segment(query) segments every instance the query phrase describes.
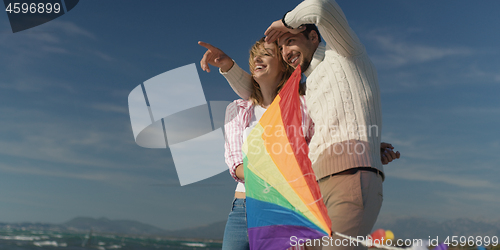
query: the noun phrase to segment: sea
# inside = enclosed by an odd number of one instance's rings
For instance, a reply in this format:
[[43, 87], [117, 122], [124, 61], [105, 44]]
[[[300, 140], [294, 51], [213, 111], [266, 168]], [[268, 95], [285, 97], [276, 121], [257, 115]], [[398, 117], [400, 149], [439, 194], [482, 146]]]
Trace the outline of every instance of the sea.
[[156, 237], [128, 236], [95, 233], [89, 232], [73, 233], [53, 231], [43, 231], [15, 229], [4, 229], [0, 231], [0, 250], [32, 250], [36, 249], [41, 250], [45, 249], [72, 250], [88, 250], [92, 249], [105, 250], [109, 249], [130, 250], [149, 250], [158, 249], [181, 250], [220, 250], [222, 246], [222, 242], [199, 240], [171, 239]]

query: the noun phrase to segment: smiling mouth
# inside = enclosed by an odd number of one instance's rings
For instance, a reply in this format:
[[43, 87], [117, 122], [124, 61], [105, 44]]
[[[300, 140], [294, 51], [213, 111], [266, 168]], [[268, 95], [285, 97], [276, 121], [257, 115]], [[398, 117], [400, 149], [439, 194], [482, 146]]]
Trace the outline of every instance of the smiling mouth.
[[289, 61], [288, 59], [289, 63], [289, 64], [294, 65], [296, 65], [298, 62], [298, 60], [300, 56], [300, 54], [298, 54], [290, 56]]
[[264, 65], [257, 65], [254, 70], [255, 72], [260, 71], [266, 68], [268, 66]]

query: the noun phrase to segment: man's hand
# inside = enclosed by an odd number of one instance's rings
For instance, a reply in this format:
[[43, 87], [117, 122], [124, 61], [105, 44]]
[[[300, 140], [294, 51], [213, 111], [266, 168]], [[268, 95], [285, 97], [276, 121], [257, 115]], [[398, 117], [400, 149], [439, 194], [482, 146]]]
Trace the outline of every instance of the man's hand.
[[393, 151], [394, 147], [389, 143], [386, 143], [382, 142], [380, 146], [381, 154], [381, 158], [382, 164], [386, 165], [396, 159], [399, 159], [400, 157], [400, 153], [399, 151], [395, 152]]
[[272, 23], [264, 33], [266, 37], [265, 40], [266, 42], [271, 43], [275, 41], [283, 35], [289, 32], [293, 34], [297, 34], [305, 30], [305, 26], [302, 26], [296, 29], [290, 29], [286, 27], [285, 26], [282, 21], [283, 20], [277, 20]]
[[207, 50], [204, 55], [201, 61], [200, 60], [200, 65], [203, 71], [210, 72], [210, 69], [208, 64], [210, 64], [221, 69], [222, 72], [226, 72], [230, 70], [234, 64], [233, 60], [228, 56], [221, 50], [207, 43], [200, 41], [199, 40], [198, 44], [206, 48]]

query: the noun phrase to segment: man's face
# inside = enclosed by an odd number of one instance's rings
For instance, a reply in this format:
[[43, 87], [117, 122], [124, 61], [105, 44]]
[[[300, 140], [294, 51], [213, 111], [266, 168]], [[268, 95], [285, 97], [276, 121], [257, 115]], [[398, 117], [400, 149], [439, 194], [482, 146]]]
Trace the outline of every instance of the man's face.
[[317, 47], [317, 43], [315, 43], [311, 32], [309, 35], [309, 40], [303, 33], [295, 34], [287, 33], [278, 39], [278, 43], [281, 49], [283, 60], [291, 66], [295, 68], [300, 64], [302, 71], [306, 71], [309, 66], [312, 59], [314, 53]]

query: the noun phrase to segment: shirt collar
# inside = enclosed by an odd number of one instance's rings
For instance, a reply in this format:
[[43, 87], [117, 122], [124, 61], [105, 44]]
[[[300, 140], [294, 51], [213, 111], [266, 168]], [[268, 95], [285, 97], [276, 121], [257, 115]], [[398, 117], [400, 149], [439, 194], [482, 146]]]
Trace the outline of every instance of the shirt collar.
[[307, 70], [303, 72], [306, 77], [308, 77], [314, 70], [319, 64], [319, 63], [323, 61], [325, 54], [326, 46], [322, 41], [318, 46], [315, 52], [311, 61], [310, 65]]

